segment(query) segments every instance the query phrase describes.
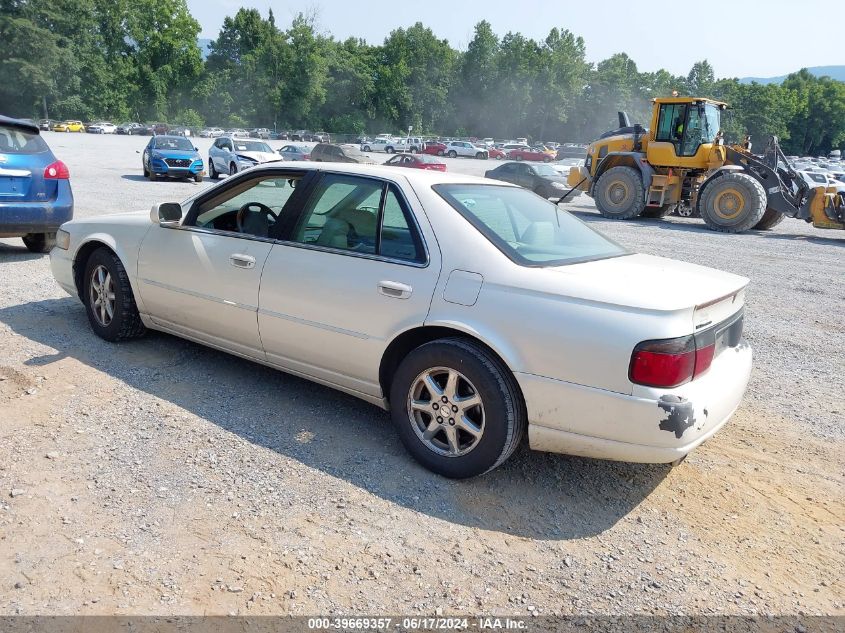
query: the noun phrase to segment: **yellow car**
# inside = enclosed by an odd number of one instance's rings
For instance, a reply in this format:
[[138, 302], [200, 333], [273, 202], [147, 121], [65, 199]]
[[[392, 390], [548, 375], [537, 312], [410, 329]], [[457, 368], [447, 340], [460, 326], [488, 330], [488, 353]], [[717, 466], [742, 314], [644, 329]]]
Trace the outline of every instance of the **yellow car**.
[[80, 121], [74, 120], [69, 121], [56, 123], [53, 128], [53, 131], [58, 132], [85, 132], [85, 128], [84, 124]]

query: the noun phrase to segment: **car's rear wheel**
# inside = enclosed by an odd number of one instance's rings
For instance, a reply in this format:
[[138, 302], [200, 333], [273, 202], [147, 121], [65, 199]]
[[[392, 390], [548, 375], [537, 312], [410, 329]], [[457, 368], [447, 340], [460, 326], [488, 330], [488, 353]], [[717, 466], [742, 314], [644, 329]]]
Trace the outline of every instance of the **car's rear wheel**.
[[47, 253], [52, 249], [55, 244], [56, 233], [31, 233], [21, 237], [26, 247], [30, 252], [37, 253]]
[[546, 155], [543, 159], [544, 164], [545, 163], [547, 163], [551, 162], [551, 157], [547, 156]]
[[85, 265], [83, 298], [91, 327], [98, 336], [112, 342], [139, 337], [145, 333], [146, 329], [140, 317], [125, 268], [119, 258], [109, 248], [101, 247], [92, 253]]
[[448, 156], [451, 158], [456, 158], [457, 156], [457, 152], [454, 150], [452, 150], [448, 152]]
[[391, 416], [401, 440], [409, 452], [426, 468], [447, 477], [460, 479], [480, 475], [500, 465], [513, 453], [523, 435], [527, 417], [524, 404], [514, 377], [498, 358], [476, 343], [458, 337], [430, 342], [415, 349], [402, 361], [394, 376], [390, 392]]
[[232, 176], [237, 174], [238, 172], [237, 166], [234, 162], [230, 164], [229, 169], [229, 175]]
[[480, 160], [484, 158], [484, 156], [482, 152], [478, 152], [475, 154], [475, 158], [479, 160]]
[[211, 157], [209, 157], [209, 177], [213, 180], [217, 180], [219, 175], [214, 167], [214, 163], [211, 159]]
[[445, 153], [443, 150], [438, 150], [437, 152], [437, 156], [442, 157], [446, 154]]
[[370, 146], [368, 145], [366, 145], [363, 147], [363, 151], [366, 152], [370, 152], [371, 150]]
[[385, 148], [385, 152], [389, 154], [393, 154], [395, 151], [393, 147], [392, 147], [389, 146]]

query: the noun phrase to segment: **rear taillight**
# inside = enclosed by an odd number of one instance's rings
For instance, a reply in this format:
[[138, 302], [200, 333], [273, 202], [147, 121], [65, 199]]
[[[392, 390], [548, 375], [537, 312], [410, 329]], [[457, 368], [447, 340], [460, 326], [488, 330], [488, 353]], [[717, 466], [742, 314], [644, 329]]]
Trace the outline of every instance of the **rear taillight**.
[[45, 168], [43, 177], [46, 179], [69, 179], [69, 171], [66, 165], [62, 161], [58, 160], [49, 165]]
[[674, 387], [689, 381], [694, 375], [696, 354], [694, 336], [673, 339], [645, 341], [637, 345], [633, 351], [629, 371], [629, 377], [632, 382], [650, 387]]
[[645, 386], [671, 388], [686, 383], [708, 370], [712, 362], [715, 351], [715, 334], [711, 331], [697, 336], [688, 336], [671, 339], [644, 341], [634, 348], [629, 369], [629, 378], [631, 382]]
[[311, 159], [311, 155], [309, 154], [305, 154], [303, 158], [305, 159], [303, 160], [309, 160]]

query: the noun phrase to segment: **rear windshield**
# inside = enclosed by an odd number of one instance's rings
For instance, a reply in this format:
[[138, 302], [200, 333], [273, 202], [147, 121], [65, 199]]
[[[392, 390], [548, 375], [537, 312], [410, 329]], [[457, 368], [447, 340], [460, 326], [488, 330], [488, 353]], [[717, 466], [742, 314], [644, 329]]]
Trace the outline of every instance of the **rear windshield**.
[[434, 190], [507, 256], [517, 264], [528, 266], [553, 266], [618, 256], [628, 254], [624, 248], [589, 227], [581, 221], [552, 203], [523, 188], [481, 184], [434, 184]]
[[49, 151], [49, 148], [40, 135], [14, 127], [9, 127], [0, 125], [0, 154], [36, 154]]

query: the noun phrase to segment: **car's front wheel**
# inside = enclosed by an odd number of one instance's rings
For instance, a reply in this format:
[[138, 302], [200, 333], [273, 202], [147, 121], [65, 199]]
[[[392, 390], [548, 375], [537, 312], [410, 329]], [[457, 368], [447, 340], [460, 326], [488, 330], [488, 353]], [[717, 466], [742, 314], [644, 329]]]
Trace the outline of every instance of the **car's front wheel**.
[[237, 166], [234, 162], [230, 164], [229, 171], [229, 175], [232, 176], [237, 174], [238, 170]]
[[89, 321], [94, 332], [103, 339], [114, 342], [142, 336], [146, 331], [139, 314], [126, 271], [121, 261], [110, 249], [102, 247], [92, 253], [85, 266], [83, 296]]
[[455, 150], [451, 150], [448, 152], [448, 156], [451, 158], [455, 158], [457, 157], [457, 153]]
[[31, 233], [22, 237], [23, 242], [29, 251], [35, 253], [47, 253], [54, 247], [56, 240], [56, 233]]
[[430, 342], [415, 349], [402, 361], [393, 378], [390, 396], [392, 420], [406, 449], [426, 468], [447, 477], [460, 479], [480, 475], [500, 465], [511, 455], [521, 440], [526, 424], [525, 407], [514, 377], [498, 358], [476, 343], [458, 337]]

